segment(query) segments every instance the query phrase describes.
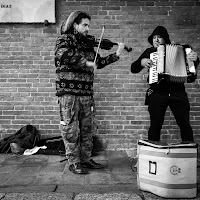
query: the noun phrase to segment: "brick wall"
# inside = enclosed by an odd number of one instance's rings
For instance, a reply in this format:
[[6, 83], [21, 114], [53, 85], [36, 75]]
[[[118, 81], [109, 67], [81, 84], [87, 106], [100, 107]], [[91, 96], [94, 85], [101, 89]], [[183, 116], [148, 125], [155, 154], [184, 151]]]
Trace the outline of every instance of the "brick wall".
[[[130, 73], [130, 65], [149, 45], [146, 39], [157, 25], [163, 25], [168, 29], [171, 39], [178, 43], [188, 43], [200, 54], [200, 0], [159, 0], [150, 1], [140, 0], [84, 0], [80, 1], [76, 0], [56, 0], [56, 24], [51, 24], [47, 26], [43, 24], [0, 24], [0, 127], [0, 137], [2, 138], [14, 133], [18, 129], [27, 124], [32, 124], [36, 126], [44, 137], [48, 136], [59, 135], [59, 111], [56, 97], [55, 96], [55, 86], [54, 47], [56, 38], [59, 34], [60, 23], [73, 11], [78, 10], [87, 11], [92, 17], [92, 21], [89, 34], [100, 37], [102, 25], [105, 25], [104, 37], [116, 42], [124, 42], [134, 50], [130, 53], [124, 52], [123, 56], [120, 61], [110, 65], [96, 73], [94, 85], [97, 115], [97, 120], [99, 127], [97, 135], [97, 146], [109, 149], [130, 149], [135, 147], [138, 138], [146, 138], [149, 125], [149, 117], [147, 108], [144, 104], [144, 100], [145, 92], [148, 87], [146, 80], [148, 72], [144, 70], [138, 74], [134, 74]], [[194, 83], [186, 85], [191, 107], [191, 124], [194, 130], [195, 140], [200, 143], [199, 131], [200, 127], [200, 97], [199, 88], [200, 78]], [[162, 132], [162, 140], [169, 142], [176, 142], [180, 140], [179, 129], [170, 110], [166, 113], [165, 121]], [[115, 45], [111, 51], [100, 50], [100, 55], [106, 55], [115, 51], [117, 47]]]

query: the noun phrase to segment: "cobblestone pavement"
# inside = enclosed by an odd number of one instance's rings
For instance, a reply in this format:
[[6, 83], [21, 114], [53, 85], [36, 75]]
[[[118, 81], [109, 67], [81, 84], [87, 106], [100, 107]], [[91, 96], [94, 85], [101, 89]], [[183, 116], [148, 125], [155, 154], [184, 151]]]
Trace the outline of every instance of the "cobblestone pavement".
[[[0, 199], [5, 200], [13, 200], [44, 199], [52, 200], [50, 199], [80, 200], [159, 200], [167, 198], [162, 198], [150, 193], [139, 190], [137, 184], [137, 173], [135, 172], [133, 167], [136, 161], [128, 155], [127, 151], [109, 151], [105, 152], [101, 152], [97, 155], [93, 157], [94, 160], [102, 164], [105, 168], [97, 170], [89, 170], [89, 174], [85, 175], [76, 175], [68, 170], [69, 165], [67, 161], [63, 161], [65, 157], [53, 155], [47, 155], [37, 154], [29, 156], [8, 154], [0, 154]], [[200, 199], [200, 194], [198, 193], [197, 197], [192, 199]], [[199, 181], [199, 167], [198, 170], [198, 183]]]

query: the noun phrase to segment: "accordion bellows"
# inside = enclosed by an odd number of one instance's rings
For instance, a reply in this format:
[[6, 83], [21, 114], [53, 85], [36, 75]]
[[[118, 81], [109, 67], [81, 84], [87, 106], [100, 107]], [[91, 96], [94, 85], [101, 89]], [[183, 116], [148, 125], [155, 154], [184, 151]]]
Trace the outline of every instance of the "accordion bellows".
[[169, 75], [169, 81], [172, 82], [186, 82], [187, 80], [187, 70], [186, 59], [184, 49], [184, 47], [180, 45], [160, 45], [157, 50], [158, 52], [157, 71], [160, 74], [164, 73], [167, 75]]
[[149, 70], [149, 84], [159, 82], [159, 80], [163, 78], [169, 82], [181, 83], [192, 82], [191, 76], [192, 74], [195, 81], [196, 74], [195, 65], [194, 67], [194, 62], [189, 59], [187, 59], [187, 55], [192, 51], [192, 48], [188, 45], [168, 44], [164, 44], [166, 45], [159, 45], [156, 52], [152, 52], [150, 55], [150, 59], [152, 60], [152, 65], [150, 69]]

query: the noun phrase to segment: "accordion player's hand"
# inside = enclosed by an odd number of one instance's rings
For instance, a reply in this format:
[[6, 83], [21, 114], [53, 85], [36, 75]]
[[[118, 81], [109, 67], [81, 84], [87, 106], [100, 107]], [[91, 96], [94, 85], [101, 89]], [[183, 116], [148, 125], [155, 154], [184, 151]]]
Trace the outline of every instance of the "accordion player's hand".
[[147, 58], [143, 58], [141, 61], [141, 66], [142, 66], [149, 69], [152, 65], [153, 64], [151, 59]]
[[187, 59], [190, 59], [192, 61], [196, 61], [198, 56], [197, 57], [197, 53], [193, 51], [192, 51], [188, 54], [187, 55]]

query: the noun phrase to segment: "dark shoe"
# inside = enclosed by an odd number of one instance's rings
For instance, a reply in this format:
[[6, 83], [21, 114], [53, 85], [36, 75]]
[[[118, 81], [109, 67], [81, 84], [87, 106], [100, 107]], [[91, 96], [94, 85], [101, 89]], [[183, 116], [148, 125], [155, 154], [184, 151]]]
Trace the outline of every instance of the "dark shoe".
[[95, 162], [94, 160], [90, 159], [91, 160], [81, 163], [82, 167], [92, 169], [100, 169], [104, 167], [100, 164]]
[[87, 174], [87, 173], [86, 169], [83, 168], [80, 163], [73, 163], [75, 164], [71, 164], [69, 167], [69, 170], [74, 173], [77, 174]]

